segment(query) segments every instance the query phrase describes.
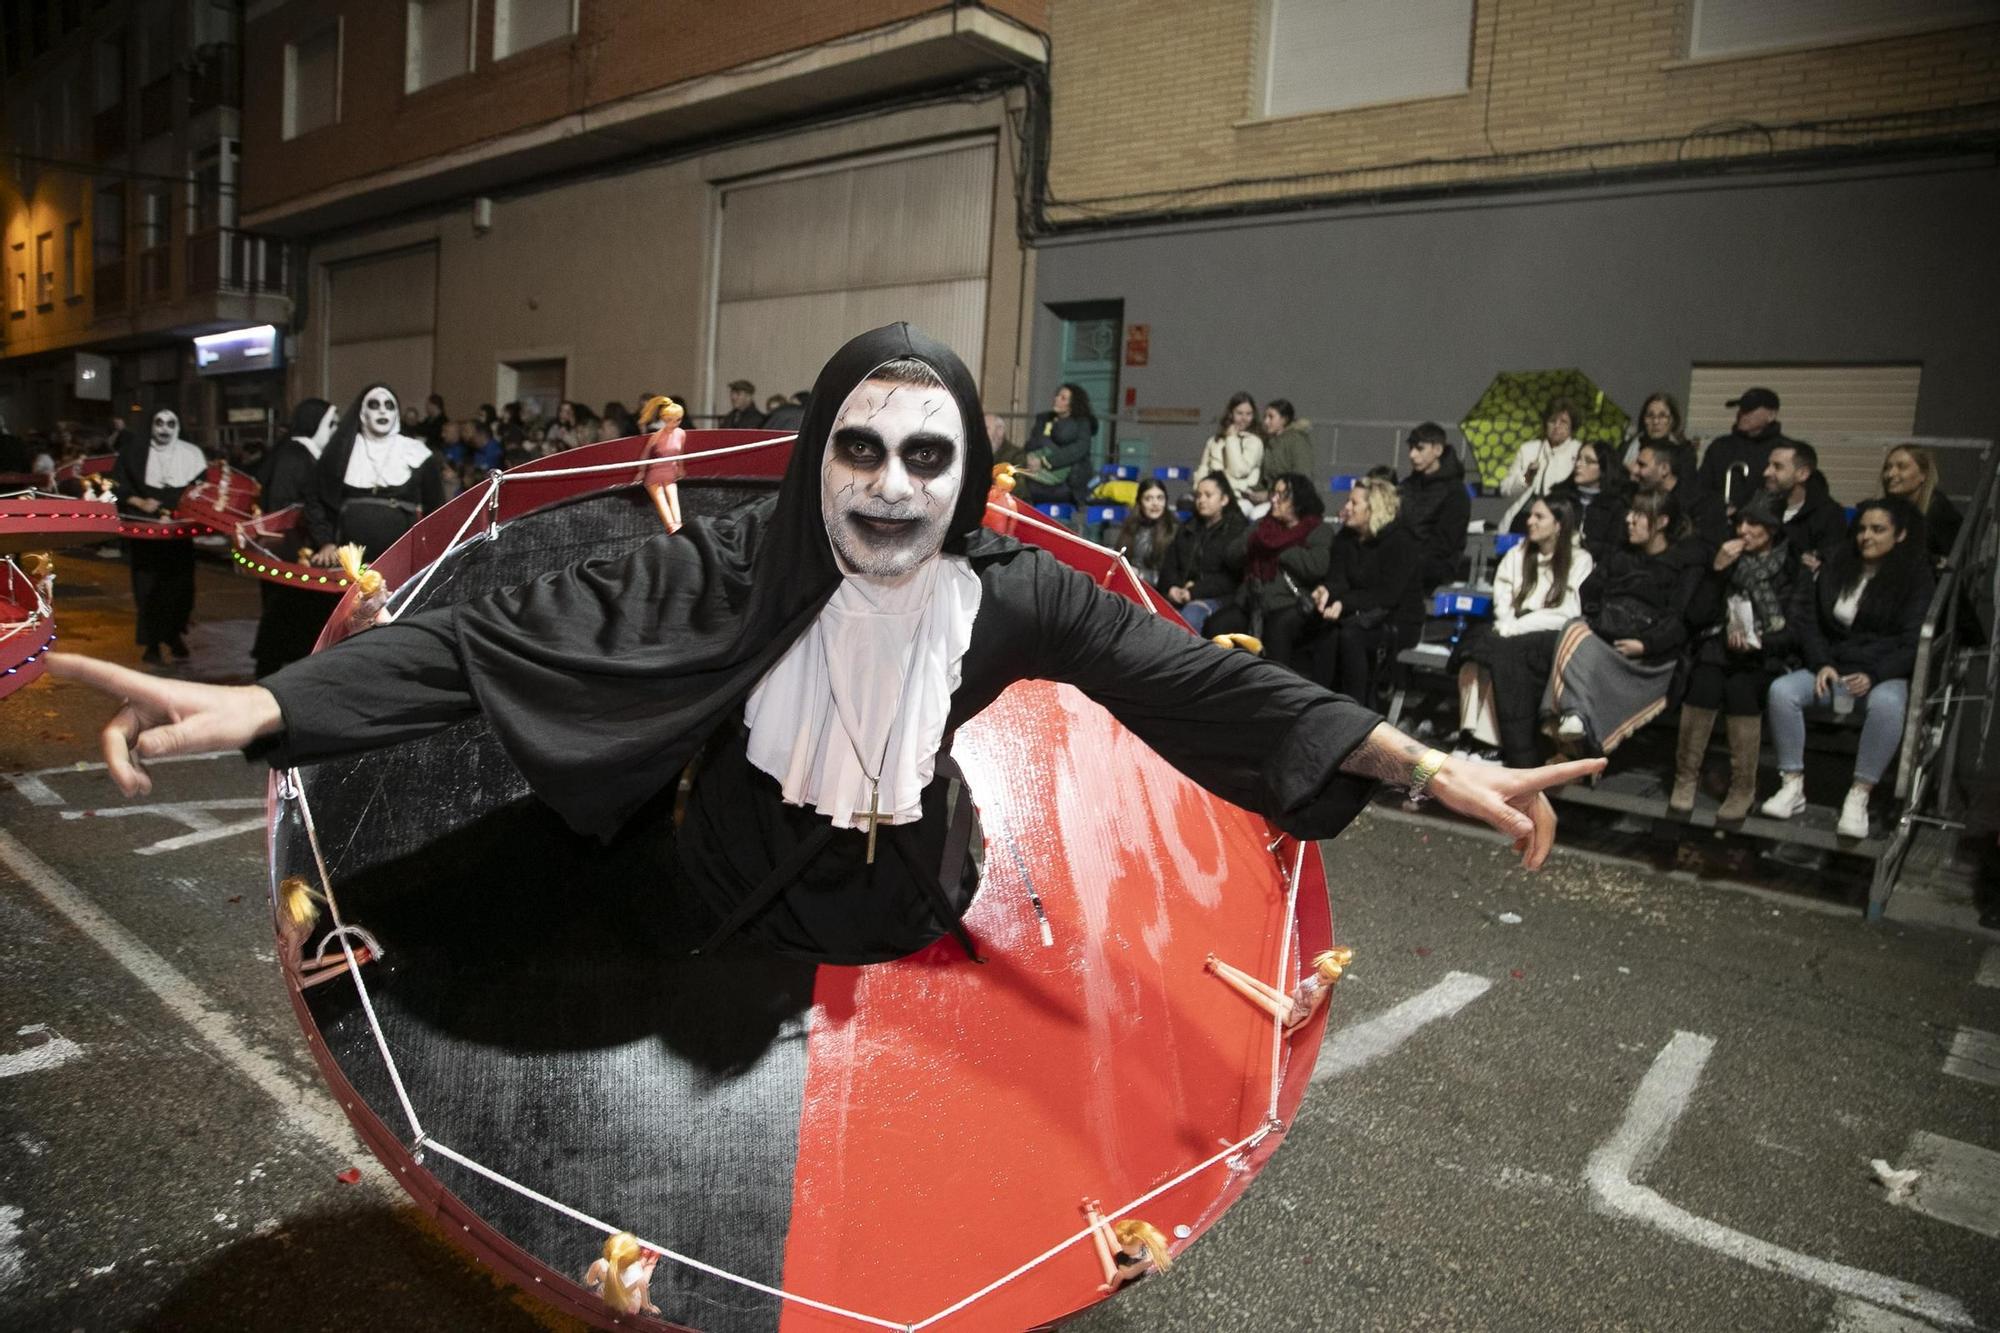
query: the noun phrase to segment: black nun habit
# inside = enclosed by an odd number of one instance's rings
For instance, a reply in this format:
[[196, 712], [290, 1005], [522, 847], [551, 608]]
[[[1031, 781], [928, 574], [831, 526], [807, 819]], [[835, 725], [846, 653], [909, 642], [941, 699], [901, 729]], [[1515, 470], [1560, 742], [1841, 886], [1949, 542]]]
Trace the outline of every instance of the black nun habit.
[[[136, 538], [125, 541], [136, 613], [135, 639], [148, 663], [160, 663], [160, 647], [167, 646], [178, 660], [190, 656], [183, 637], [191, 621], [195, 597], [195, 556], [192, 538]], [[112, 474], [120, 515], [143, 520], [165, 520], [179, 503], [186, 488], [203, 477], [208, 463], [200, 448], [180, 437], [178, 414], [162, 408], [153, 415], [148, 437], [128, 436], [118, 448]], [[141, 497], [158, 503], [151, 513], [131, 503]]]
[[[321, 398], [307, 398], [294, 407], [290, 436], [271, 451], [260, 474], [260, 506], [268, 514], [293, 506], [317, 501], [319, 460], [334, 432], [332, 405]], [[260, 679], [309, 654], [338, 601], [337, 594], [267, 581], [260, 586], [262, 612], [252, 651], [256, 674]], [[307, 532], [303, 517], [298, 532]]]
[[[991, 453], [972, 376], [949, 348], [900, 323], [852, 339], [821, 371], [779, 492], [716, 519], [692, 518], [683, 530], [461, 605], [420, 612], [360, 634], [265, 680], [283, 710], [284, 731], [259, 751], [277, 765], [307, 764], [413, 738], [481, 712], [536, 794], [576, 830], [600, 836], [661, 836], [682, 769], [700, 758], [683, 822], [673, 837], [674, 890], [697, 902], [701, 937], [740, 931], [779, 952], [842, 964], [897, 958], [951, 931], [971, 950], [957, 922], [978, 884], [968, 853], [970, 811], [948, 756], [953, 733], [1015, 681], [1034, 677], [1075, 684], [1195, 782], [1305, 838], [1333, 837], [1363, 805], [1372, 784], [1338, 769], [1381, 719], [1271, 662], [1215, 646], [1105, 590], [1050, 556], [983, 528]], [[964, 479], [943, 549], [967, 559], [981, 597], [920, 821], [881, 827], [882, 854], [866, 860], [867, 835], [783, 800], [778, 782], [747, 762], [744, 700], [815, 618], [842, 580], [821, 513], [821, 474], [826, 445], [842, 403], [877, 367], [904, 357], [932, 367], [958, 405], [963, 419]]]

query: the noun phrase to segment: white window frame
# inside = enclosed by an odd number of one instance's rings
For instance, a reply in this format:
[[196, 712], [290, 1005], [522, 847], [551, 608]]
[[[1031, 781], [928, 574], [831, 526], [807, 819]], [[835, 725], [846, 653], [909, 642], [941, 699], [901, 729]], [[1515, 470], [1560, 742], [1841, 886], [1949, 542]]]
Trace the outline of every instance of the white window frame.
[[1476, 0], [1463, 0], [1466, 10], [1463, 80], [1449, 87], [1422, 88], [1348, 101], [1337, 101], [1330, 105], [1274, 110], [1272, 104], [1277, 84], [1275, 73], [1279, 43], [1279, 7], [1288, 3], [1299, 3], [1303, 0], [1262, 0], [1259, 9], [1257, 80], [1253, 95], [1252, 119], [1259, 120], [1284, 120], [1300, 117], [1333, 114], [1370, 107], [1467, 95], [1471, 88], [1471, 74], [1480, 10]]
[[507, 32], [510, 0], [494, 0], [493, 33], [491, 58], [494, 63], [564, 40], [573, 40], [578, 31], [580, 15], [580, 0], [569, 0], [569, 18], [566, 32], [531, 46], [508, 48], [503, 40]]
[[[1992, 7], [1977, 0], [1957, 0], [1943, 13], [1856, 17], [1828, 26], [1825, 15], [1801, 12], [1796, 16], [1800, 28], [1795, 36], [1776, 38], [1762, 42], [1713, 45], [1714, 9], [1749, 3], [1753, 0], [1691, 0], [1687, 52], [1689, 61], [1729, 60], [1797, 50], [1830, 47], [1973, 25], [1992, 21]], [[1757, 7], [1767, 10], [1781, 8], [1784, 0], [1755, 0]], [[1789, 0], [1794, 8], [1804, 11], [1813, 0]]]
[[[284, 60], [284, 98], [282, 124], [282, 139], [287, 142], [306, 133], [340, 124], [342, 116], [342, 95], [344, 83], [344, 16], [336, 15], [330, 24], [322, 24], [292, 41], [286, 42]], [[332, 117], [326, 122], [301, 130], [297, 123], [297, 61], [300, 44], [323, 35], [330, 27], [333, 32], [335, 45]]]
[[[421, 45], [419, 39], [419, 16], [424, 0], [406, 0], [404, 93], [408, 94], [439, 86], [474, 72], [477, 62], [479, 15], [479, 0], [468, 0], [465, 35], [465, 66], [463, 70], [426, 83], [419, 82], [421, 71]], [[572, 32], [575, 18], [573, 9]]]

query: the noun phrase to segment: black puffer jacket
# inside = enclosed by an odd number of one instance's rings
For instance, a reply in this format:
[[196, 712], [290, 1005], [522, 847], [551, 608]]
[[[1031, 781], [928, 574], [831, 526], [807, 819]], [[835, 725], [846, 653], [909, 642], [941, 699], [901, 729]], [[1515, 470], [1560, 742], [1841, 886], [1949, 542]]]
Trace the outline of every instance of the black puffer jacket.
[[[1846, 541], [1849, 525], [1844, 508], [1832, 499], [1825, 478], [1816, 471], [1805, 481], [1806, 496], [1801, 510], [1785, 521], [1786, 540], [1797, 552], [1827, 558]], [[1784, 508], [1789, 500], [1780, 499], [1780, 509]]]
[[1426, 591], [1456, 579], [1466, 540], [1472, 505], [1466, 487], [1464, 466], [1455, 450], [1447, 447], [1440, 459], [1437, 471], [1429, 474], [1412, 473], [1397, 484], [1401, 502], [1399, 519], [1418, 543], [1421, 553], [1421, 577]]
[[1225, 506], [1216, 524], [1205, 523], [1198, 515], [1190, 518], [1180, 529], [1161, 564], [1158, 586], [1163, 590], [1191, 584], [1191, 598], [1198, 600], [1227, 597], [1235, 592], [1241, 581], [1241, 553], [1248, 524], [1239, 507], [1232, 503]]
[[1762, 488], [1764, 471], [1771, 448], [1797, 443], [1783, 435], [1779, 421], [1773, 420], [1754, 435], [1745, 435], [1732, 431], [1711, 441], [1703, 452], [1695, 483], [1697, 489], [1731, 506], [1741, 505]]
[[1701, 585], [1712, 552], [1696, 539], [1678, 541], [1656, 556], [1627, 545], [1610, 552], [1593, 570], [1579, 591], [1584, 615], [1599, 636], [1611, 642], [1634, 637], [1645, 646], [1644, 659], [1654, 663], [1678, 653], [1689, 639], [1688, 611]]
[[1371, 537], [1362, 537], [1352, 529], [1343, 527], [1333, 542], [1326, 583], [1330, 600], [1343, 602], [1343, 620], [1357, 613], [1386, 612], [1382, 620], [1410, 632], [1421, 627], [1424, 618], [1425, 600], [1431, 585], [1422, 576], [1419, 540], [1400, 516]]
[[1610, 553], [1627, 544], [1625, 518], [1627, 507], [1624, 492], [1601, 487], [1596, 496], [1587, 499], [1573, 481], [1566, 480], [1550, 488], [1548, 499], [1566, 499], [1578, 510], [1580, 537], [1585, 548], [1596, 561], [1601, 561]]

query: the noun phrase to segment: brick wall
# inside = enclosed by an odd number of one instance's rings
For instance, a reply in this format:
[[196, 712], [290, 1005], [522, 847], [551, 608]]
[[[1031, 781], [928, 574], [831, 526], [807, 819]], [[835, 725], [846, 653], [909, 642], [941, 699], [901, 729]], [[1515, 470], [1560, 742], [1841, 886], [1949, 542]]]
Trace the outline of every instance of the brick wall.
[[[245, 213], [367, 174], [428, 159], [638, 93], [816, 45], [937, 10], [941, 0], [855, 0], [835, 6], [806, 0], [733, 0], [730, 4], [668, 5], [658, 0], [581, 0], [577, 34], [493, 63], [493, 3], [478, 4], [474, 72], [405, 94], [405, 6], [376, 0], [361, 5], [333, 0], [291, 0], [245, 24]], [[282, 139], [285, 47], [337, 16], [343, 17], [340, 122], [288, 141]], [[989, 0], [988, 7], [1039, 29], [1046, 22], [1044, 0]]]
[[[1053, 110], [1050, 215], [1059, 220], [1538, 174], [1559, 174], [1826, 146], [1831, 136], [1814, 132], [1687, 135], [1704, 127], [1780, 124], [1971, 107], [2000, 97], [2000, 23], [1759, 55], [1690, 61], [1687, 56], [1693, 0], [1478, 0], [1474, 7], [1468, 92], [1274, 120], [1254, 120], [1263, 0], [1051, 0]], [[1889, 124], [1869, 130], [1870, 137], [1929, 135], [1934, 126]], [[1993, 132], [2000, 119], [1990, 108], [1963, 114]], [[1577, 145], [1663, 140], [1581, 153]], [[1417, 159], [1497, 159], [1412, 166]]]

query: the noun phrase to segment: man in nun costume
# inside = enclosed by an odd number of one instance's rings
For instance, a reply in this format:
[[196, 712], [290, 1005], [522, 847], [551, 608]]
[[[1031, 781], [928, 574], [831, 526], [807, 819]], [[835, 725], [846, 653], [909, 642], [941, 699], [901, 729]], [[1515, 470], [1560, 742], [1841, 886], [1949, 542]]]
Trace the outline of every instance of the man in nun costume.
[[[191, 655], [184, 639], [195, 601], [193, 540], [133, 538], [126, 541], [136, 613], [135, 637], [147, 665], [160, 665], [164, 645], [178, 662]], [[113, 482], [121, 515], [156, 520], [168, 519], [186, 488], [204, 475], [208, 463], [200, 447], [180, 438], [178, 415], [163, 408], [154, 414], [148, 440], [128, 437], [117, 453], [113, 468]]]
[[[338, 410], [325, 400], [309, 396], [293, 409], [290, 437], [272, 450], [259, 477], [261, 508], [268, 514], [296, 505], [304, 509], [318, 500], [318, 466], [340, 420]], [[336, 606], [338, 595], [266, 580], [261, 585], [262, 612], [252, 654], [258, 679], [308, 655]], [[308, 531], [302, 520], [298, 531]]]
[[1335, 836], [1380, 780], [1424, 791], [1515, 836], [1529, 866], [1546, 858], [1555, 826], [1543, 789], [1600, 770], [1601, 760], [1519, 771], [1454, 763], [1383, 723], [1372, 711], [1251, 654], [1216, 646], [1108, 591], [1049, 556], [982, 527], [991, 454], [972, 376], [950, 349], [901, 323], [855, 337], [823, 369], [777, 496], [468, 603], [423, 611], [361, 633], [247, 688], [160, 681], [71, 655], [53, 655], [49, 668], [126, 700], [103, 734], [109, 770], [129, 795], [151, 790], [143, 760], [236, 745], [279, 765], [306, 764], [416, 737], [481, 711], [536, 793], [578, 831], [612, 838], [629, 824], [667, 821], [682, 770], [699, 761], [676, 844], [676, 889], [694, 900], [701, 945], [739, 932], [783, 954], [848, 965], [897, 958], [948, 934], [974, 953], [960, 920], [978, 884], [968, 856], [971, 818], [949, 757], [954, 732], [1018, 679], [1073, 683], [1197, 783], [1304, 839]]

